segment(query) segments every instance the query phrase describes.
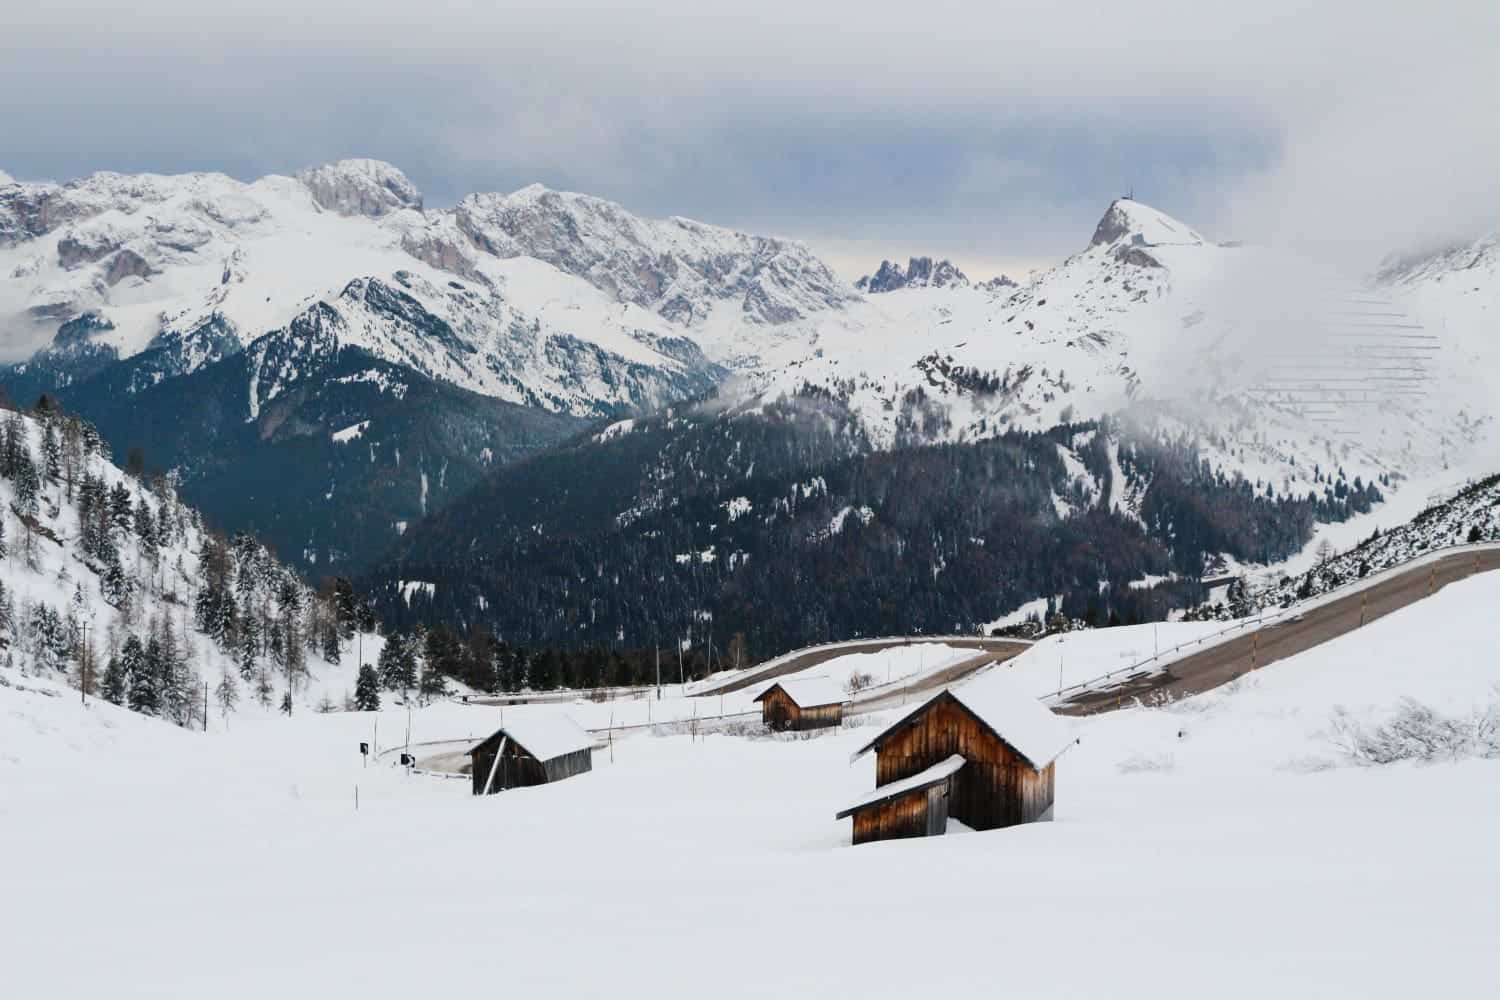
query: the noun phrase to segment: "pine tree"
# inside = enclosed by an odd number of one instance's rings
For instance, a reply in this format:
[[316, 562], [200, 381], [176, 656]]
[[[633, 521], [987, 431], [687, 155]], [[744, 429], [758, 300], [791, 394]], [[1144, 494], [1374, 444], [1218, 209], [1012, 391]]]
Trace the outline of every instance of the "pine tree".
[[323, 658], [327, 663], [337, 665], [340, 661], [340, 635], [336, 623], [331, 621], [325, 624], [323, 631], [322, 652]]
[[43, 444], [43, 453], [42, 458], [46, 476], [50, 481], [57, 482], [62, 478], [62, 446], [53, 420], [49, 419], [44, 423]]
[[374, 668], [367, 664], [360, 667], [357, 678], [355, 694], [355, 706], [358, 711], [378, 711], [380, 707], [380, 680]]
[[7, 478], [15, 478], [19, 456], [25, 440], [25, 426], [19, 413], [12, 411], [6, 416], [0, 436], [0, 476]]
[[257, 701], [263, 708], [267, 709], [271, 708], [274, 691], [269, 670], [263, 667], [255, 674], [255, 693]]
[[134, 522], [134, 530], [139, 540], [143, 551], [151, 562], [155, 563], [157, 556], [157, 527], [156, 522], [151, 513], [149, 505], [143, 497], [138, 497], [135, 505]]
[[117, 549], [111, 543], [104, 553], [104, 570], [100, 578], [101, 593], [106, 603], [117, 608], [128, 600], [132, 589], [131, 583], [120, 561]]
[[102, 683], [101, 694], [108, 701], [116, 705], [121, 705], [125, 704], [129, 691], [125, 669], [120, 656], [113, 656], [108, 662]]
[[14, 475], [16, 500], [16, 505], [23, 515], [34, 516], [38, 513], [41, 483], [28, 448], [22, 444], [17, 456]]
[[434, 669], [428, 669], [422, 673], [419, 689], [419, 696], [421, 703], [425, 705], [438, 698], [444, 697], [449, 693], [446, 683], [446, 679], [441, 673]]
[[239, 700], [239, 691], [233, 671], [227, 669], [222, 672], [220, 681], [215, 689], [215, 698], [223, 716], [227, 719], [228, 715], [235, 709]]
[[14, 635], [15, 627], [15, 618], [14, 609], [9, 592], [5, 587], [2, 580], [0, 583], [0, 633]]
[[134, 523], [134, 510], [130, 490], [123, 482], [117, 482], [109, 494], [109, 504], [110, 520], [113, 530], [123, 534], [131, 531]]
[[121, 665], [129, 685], [128, 704], [132, 710], [148, 714], [157, 714], [161, 709], [160, 678], [154, 663], [148, 655], [138, 636], [132, 634], [127, 638], [120, 655]]
[[249, 613], [242, 622], [240, 632], [239, 667], [241, 678], [248, 682], [254, 677], [260, 650], [259, 631], [259, 624], [255, 615]]
[[381, 651], [378, 662], [381, 682], [386, 689], [403, 691], [403, 695], [417, 685], [416, 641], [412, 636], [401, 634], [389, 636]]

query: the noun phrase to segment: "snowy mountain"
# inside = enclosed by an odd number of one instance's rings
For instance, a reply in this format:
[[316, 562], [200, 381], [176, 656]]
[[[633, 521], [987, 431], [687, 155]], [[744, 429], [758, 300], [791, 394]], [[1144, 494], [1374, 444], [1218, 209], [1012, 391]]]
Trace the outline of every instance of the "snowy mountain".
[[[444, 382], [497, 398], [582, 416], [658, 402], [714, 380], [716, 366], [683, 338], [681, 322], [712, 317], [722, 299], [734, 297], [737, 314], [771, 324], [844, 301], [830, 274], [801, 247], [676, 220], [650, 224], [605, 201], [529, 188], [510, 196], [474, 195], [449, 212], [423, 212], [421, 195], [394, 166], [357, 159], [245, 184], [214, 174], [169, 177], [98, 174], [66, 185], [9, 183], [0, 188], [0, 319], [17, 342], [45, 342], [44, 354], [14, 373], [33, 389], [62, 389], [96, 372], [102, 359], [151, 357], [149, 369], [131, 383], [136, 392], [165, 377], [189, 373], [329, 305], [347, 319], [345, 340], [388, 358], [405, 358]], [[399, 288], [407, 300], [400, 309], [366, 308], [346, 293], [353, 282]], [[406, 320], [422, 312], [448, 326], [442, 344], [425, 344]], [[65, 370], [73, 354], [83, 363]]]
[[[1209, 467], [1278, 496], [1323, 497], [1335, 481], [1392, 484], [1461, 458], [1487, 437], [1493, 417], [1494, 344], [1481, 332], [1498, 289], [1493, 253], [1455, 253], [1388, 270], [1374, 286], [1327, 274], [1267, 248], [1215, 242], [1152, 207], [1123, 198], [1109, 206], [1082, 251], [1018, 286], [1003, 279], [975, 285], [947, 261], [888, 262], [859, 289], [844, 285], [804, 246], [679, 219], [645, 219], [605, 200], [532, 186], [510, 194], [476, 194], [436, 211], [393, 165], [356, 159], [245, 184], [220, 175], [98, 175], [66, 184], [0, 184], [0, 319], [15, 338], [46, 343], [3, 379], [12, 398], [28, 400], [49, 391], [96, 423], [117, 449], [145, 446], [153, 463], [181, 469], [184, 493], [230, 527], [257, 529], [302, 566], [365, 562], [499, 464], [560, 442], [588, 421], [639, 415], [714, 391], [717, 406], [752, 417], [777, 400], [822, 395], [853, 417], [861, 449], [969, 442], [1118, 415], [1163, 443], [1189, 438]], [[1417, 333], [1395, 342], [1385, 328], [1390, 320]], [[358, 425], [364, 450], [337, 438]], [[362, 496], [354, 517], [333, 499]]]
[[899, 264], [884, 259], [874, 274], [864, 276], [856, 281], [855, 287], [862, 292], [879, 293], [912, 287], [967, 287], [970, 283], [968, 277], [949, 260], [944, 259], [934, 264], [932, 257], [910, 257], [905, 271]]
[[[1351, 479], [1423, 472], [1468, 451], [1487, 434], [1496, 395], [1473, 383], [1476, 361], [1485, 373], [1496, 371], [1495, 347], [1479, 315], [1436, 314], [1419, 295], [1312, 269], [1312, 264], [1268, 248], [1212, 242], [1185, 224], [1141, 203], [1122, 199], [1109, 206], [1085, 249], [1016, 288], [912, 285], [898, 266], [882, 268], [882, 291], [851, 311], [848, 323], [823, 325], [814, 353], [746, 379], [741, 399], [751, 411], [763, 401], [811, 387], [847, 404], [878, 446], [981, 439], [1014, 428], [1044, 430], [1066, 421], [1129, 412], [1167, 437], [1189, 434], [1200, 439], [1214, 464], [1295, 492], [1316, 488], [1315, 466], [1341, 466]], [[1486, 272], [1474, 297], [1493, 303], [1500, 281]]]
[[[50, 392], [100, 426], [121, 457], [131, 447], [146, 447], [153, 464], [182, 470], [184, 491], [230, 527], [258, 529], [303, 566], [371, 557], [414, 521], [468, 487], [485, 468], [558, 441], [587, 420], [647, 411], [708, 390], [733, 366], [758, 365], [762, 352], [804, 353], [818, 315], [841, 311], [857, 297], [801, 245], [678, 219], [647, 220], [600, 199], [530, 187], [510, 195], [473, 194], [451, 210], [426, 210], [415, 186], [390, 164], [354, 159], [246, 184], [214, 173], [173, 177], [100, 174], [65, 184], [0, 184], [0, 322], [14, 342], [44, 341], [42, 349], [4, 374], [9, 396], [26, 402]], [[361, 424], [369, 462], [357, 470], [336, 435]], [[359, 514], [326, 503], [335, 496], [361, 496]], [[255, 482], [254, 490], [229, 489], [228, 469]]]

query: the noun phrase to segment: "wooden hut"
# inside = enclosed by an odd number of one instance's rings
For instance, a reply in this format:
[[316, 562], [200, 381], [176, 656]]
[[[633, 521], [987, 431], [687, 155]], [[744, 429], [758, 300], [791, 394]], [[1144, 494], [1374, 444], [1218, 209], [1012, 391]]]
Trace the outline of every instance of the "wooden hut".
[[837, 819], [853, 816], [853, 843], [857, 844], [869, 841], [940, 835], [945, 832], [949, 815], [948, 807], [954, 776], [967, 764], [962, 755], [954, 754], [944, 761], [908, 778], [881, 786], [837, 814]]
[[956, 691], [945, 690], [885, 729], [854, 755], [876, 752], [876, 790], [836, 815], [854, 817], [854, 843], [942, 833], [949, 817], [981, 831], [1052, 818], [1055, 790], [1055, 759], [1074, 741], [1065, 722], [1002, 674], [995, 673], [978, 678]]
[[504, 726], [469, 750], [473, 795], [483, 795], [506, 789], [551, 783], [591, 770], [592, 737], [569, 717], [560, 713], [537, 710], [511, 713]]
[[803, 730], [841, 725], [845, 694], [835, 682], [825, 677], [815, 677], [784, 680], [773, 683], [753, 700], [762, 704], [763, 723], [775, 730]]

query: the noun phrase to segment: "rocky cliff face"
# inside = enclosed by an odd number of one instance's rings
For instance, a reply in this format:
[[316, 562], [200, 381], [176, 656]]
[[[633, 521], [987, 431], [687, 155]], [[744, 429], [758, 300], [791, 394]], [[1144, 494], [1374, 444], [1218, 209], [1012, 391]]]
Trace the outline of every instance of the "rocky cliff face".
[[483, 252], [499, 258], [531, 257], [580, 278], [616, 299], [646, 308], [687, 326], [703, 319], [721, 302], [737, 304], [743, 317], [755, 323], [781, 324], [844, 305], [852, 295], [820, 260], [800, 244], [737, 232], [681, 218], [658, 220], [635, 216], [614, 203], [584, 195], [554, 191], [535, 185], [508, 195], [476, 194], [462, 200], [452, 214], [458, 230]]
[[377, 218], [402, 209], [422, 210], [422, 196], [415, 186], [401, 171], [390, 164], [370, 159], [350, 159], [302, 170], [296, 178], [308, 188], [317, 204], [324, 209], [345, 216], [362, 216]]
[[887, 292], [909, 287], [967, 287], [970, 283], [969, 278], [955, 265], [946, 258], [935, 263], [932, 258], [925, 256], [910, 257], [905, 271], [898, 264], [885, 259], [874, 274], [861, 277], [856, 283], [856, 288], [861, 291], [874, 294]]

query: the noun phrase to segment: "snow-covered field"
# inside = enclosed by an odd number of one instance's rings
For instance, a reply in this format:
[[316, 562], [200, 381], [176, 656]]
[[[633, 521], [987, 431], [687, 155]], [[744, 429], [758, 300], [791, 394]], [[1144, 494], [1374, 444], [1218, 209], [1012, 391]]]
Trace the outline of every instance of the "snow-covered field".
[[[81, 710], [75, 692], [0, 668], [0, 939], [7, 996], [217, 997], [314, 996], [821, 996], [1478, 997], [1494, 995], [1493, 945], [1500, 933], [1500, 759], [1360, 767], [1337, 750], [1331, 725], [1337, 711], [1375, 727], [1408, 695], [1455, 716], [1496, 701], [1500, 670], [1487, 624], [1500, 602], [1500, 574], [1485, 574], [1236, 685], [1162, 709], [1137, 709], [1078, 721], [1080, 742], [1059, 760], [1056, 823], [854, 848], [835, 809], [873, 785], [873, 761], [847, 759], [875, 731], [867, 726], [811, 739], [631, 736], [594, 755], [594, 772], [557, 785], [473, 800], [466, 783], [362, 766], [356, 744], [374, 728], [369, 713], [237, 719], [229, 732], [191, 733], [98, 703]], [[413, 713], [414, 737], [471, 720], [477, 733], [501, 710], [442, 705]], [[1137, 629], [1090, 633], [1087, 655], [1101, 663], [1134, 655], [1151, 637]], [[383, 712], [381, 744], [401, 739], [405, 710]]]

